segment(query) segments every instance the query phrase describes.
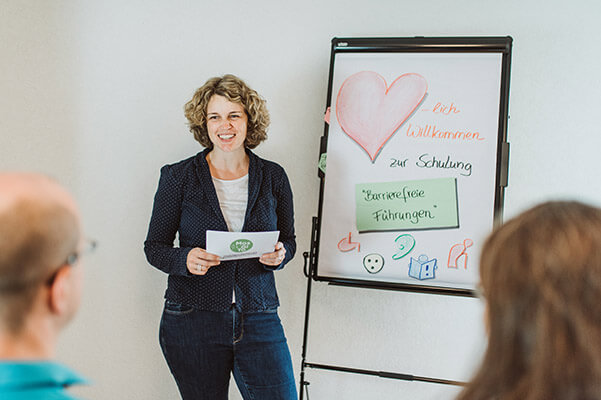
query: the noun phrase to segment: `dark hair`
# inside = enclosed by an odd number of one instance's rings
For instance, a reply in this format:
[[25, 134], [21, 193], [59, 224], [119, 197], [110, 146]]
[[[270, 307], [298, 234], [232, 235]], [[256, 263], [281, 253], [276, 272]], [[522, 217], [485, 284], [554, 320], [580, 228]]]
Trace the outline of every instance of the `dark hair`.
[[503, 225], [490, 236], [483, 247], [480, 266], [481, 284], [487, 307], [487, 319], [489, 342], [482, 364], [472, 381], [458, 398], [462, 400], [546, 400], [551, 399], [580, 400], [601, 398], [601, 209], [577, 202], [546, 202], [527, 211]]

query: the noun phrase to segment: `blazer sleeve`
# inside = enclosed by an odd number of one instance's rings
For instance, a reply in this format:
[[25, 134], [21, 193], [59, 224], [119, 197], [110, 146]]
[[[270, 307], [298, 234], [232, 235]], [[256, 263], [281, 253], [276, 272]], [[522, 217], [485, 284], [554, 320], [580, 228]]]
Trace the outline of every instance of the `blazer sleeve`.
[[274, 267], [263, 265], [267, 270], [277, 270], [281, 269], [294, 257], [296, 250], [296, 240], [294, 225], [293, 195], [288, 178], [284, 170], [282, 168], [282, 174], [279, 186], [276, 190], [276, 204], [277, 226], [280, 232], [279, 241], [282, 242], [286, 251], [284, 260], [278, 266]]
[[160, 270], [171, 275], [182, 275], [189, 276], [186, 264], [187, 256], [192, 247], [174, 247], [174, 241], [179, 228], [183, 195], [182, 185], [178, 181], [172, 170], [169, 166], [164, 166], [161, 171], [158, 187], [154, 199], [153, 209], [148, 231], [144, 246], [145, 255], [149, 263]]

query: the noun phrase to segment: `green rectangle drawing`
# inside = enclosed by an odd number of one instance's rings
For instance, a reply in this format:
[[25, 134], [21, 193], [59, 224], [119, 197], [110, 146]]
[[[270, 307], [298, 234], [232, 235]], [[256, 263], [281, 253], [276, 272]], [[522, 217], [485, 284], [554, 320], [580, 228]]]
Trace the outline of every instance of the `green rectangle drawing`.
[[356, 184], [356, 217], [357, 229], [360, 232], [416, 230], [458, 228], [459, 224], [457, 196], [457, 185], [456, 178], [439, 178], [433, 179], [406, 181]]

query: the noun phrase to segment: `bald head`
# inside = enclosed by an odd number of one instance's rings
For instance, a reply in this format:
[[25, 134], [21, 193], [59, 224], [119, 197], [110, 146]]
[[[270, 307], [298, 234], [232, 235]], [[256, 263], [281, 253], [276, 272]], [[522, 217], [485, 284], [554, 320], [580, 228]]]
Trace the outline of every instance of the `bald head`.
[[63, 265], [68, 255], [76, 251], [80, 235], [79, 218], [77, 208], [72, 197], [54, 181], [41, 175], [16, 173], [0, 173], [0, 324], [12, 330], [18, 330], [22, 315], [28, 311], [39, 288], [59, 266]]
[[20, 200], [32, 199], [47, 204], [50, 202], [58, 203], [72, 210], [75, 215], [77, 208], [70, 194], [52, 179], [43, 175], [30, 173], [0, 173], [0, 212], [5, 211], [6, 207], [9, 207]]

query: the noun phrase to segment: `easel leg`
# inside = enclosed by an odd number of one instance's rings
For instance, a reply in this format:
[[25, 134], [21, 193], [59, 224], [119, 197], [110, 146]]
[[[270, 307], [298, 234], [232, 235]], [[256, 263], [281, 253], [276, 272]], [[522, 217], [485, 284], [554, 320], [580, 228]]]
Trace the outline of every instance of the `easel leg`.
[[304, 331], [303, 336], [301, 369], [299, 390], [300, 394], [300, 400], [303, 400], [305, 391], [310, 383], [305, 381], [305, 366], [307, 346], [309, 325], [309, 318], [312, 280], [311, 278], [312, 272], [312, 268], [308, 252], [304, 252], [303, 255], [305, 261], [304, 272], [307, 278], [306, 304], [305, 309]]

